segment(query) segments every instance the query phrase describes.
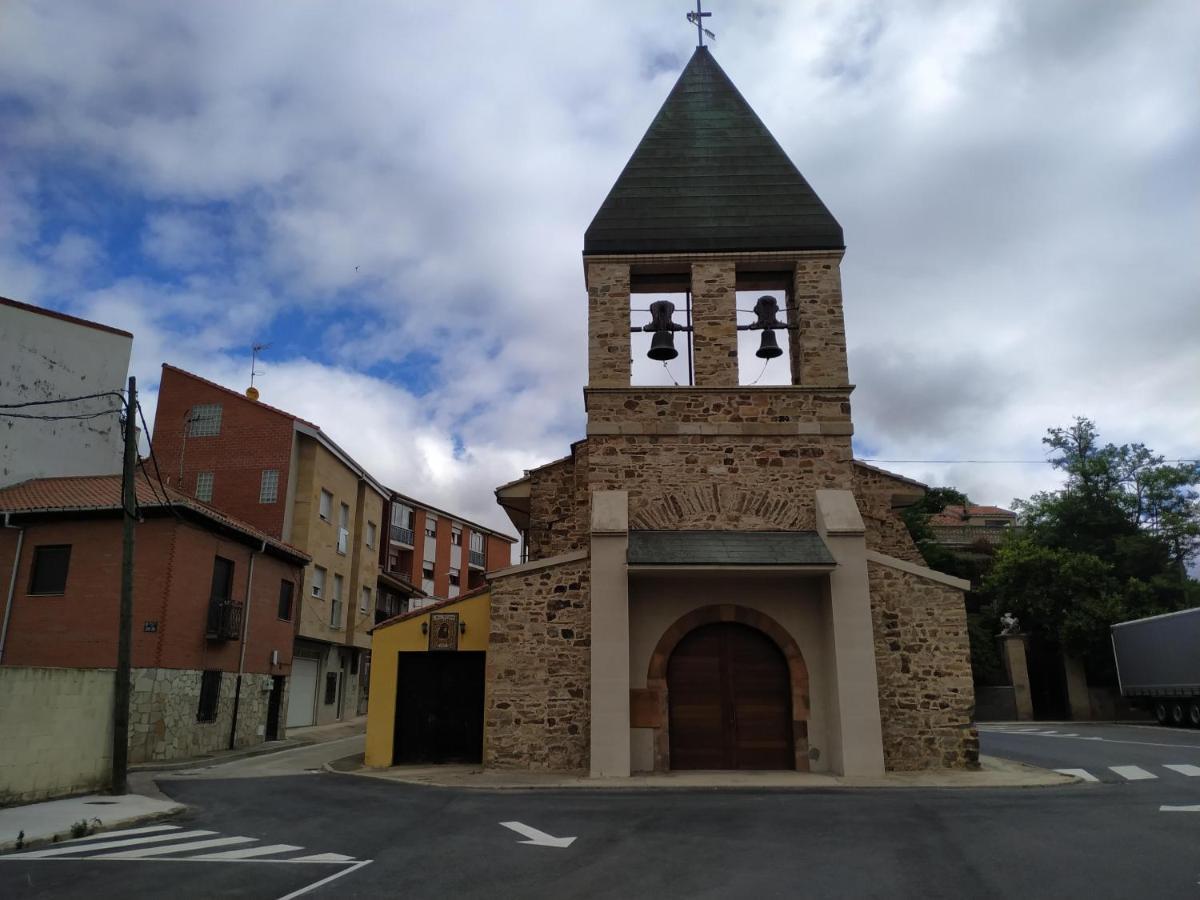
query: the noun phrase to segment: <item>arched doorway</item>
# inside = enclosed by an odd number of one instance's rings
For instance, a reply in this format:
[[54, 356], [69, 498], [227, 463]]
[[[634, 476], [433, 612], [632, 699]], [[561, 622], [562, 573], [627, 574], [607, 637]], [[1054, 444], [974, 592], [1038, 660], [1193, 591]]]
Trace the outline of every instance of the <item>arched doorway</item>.
[[760, 630], [738, 622], [724, 621], [697, 626], [679, 640], [670, 656], [666, 671], [671, 769], [796, 769], [793, 727], [792, 681], [787, 659], [773, 640]]

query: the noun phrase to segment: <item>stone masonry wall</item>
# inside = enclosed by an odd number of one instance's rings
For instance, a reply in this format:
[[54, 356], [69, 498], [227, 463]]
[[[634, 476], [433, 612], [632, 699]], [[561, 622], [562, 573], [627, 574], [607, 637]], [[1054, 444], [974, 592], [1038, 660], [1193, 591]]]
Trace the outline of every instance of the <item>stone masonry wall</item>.
[[589, 384], [593, 386], [628, 386], [631, 379], [632, 365], [630, 329], [630, 270], [628, 264], [592, 263], [587, 265], [587, 274], [589, 305], [589, 345], [588, 350]]
[[488, 767], [582, 772], [589, 767], [590, 716], [590, 635], [589, 562], [586, 558], [495, 578], [491, 583], [491, 617], [486, 669], [484, 764]]
[[574, 446], [572, 456], [530, 472], [530, 526], [528, 536], [528, 560], [534, 561], [585, 548], [588, 542], [583, 523], [588, 521], [589, 496], [586, 489], [588, 455], [586, 441], [581, 441]]
[[840, 275], [841, 252], [811, 256], [798, 260], [793, 277], [793, 303], [795, 310], [794, 320], [799, 327], [791, 343], [793, 383], [804, 385], [845, 385], [849, 382]]
[[901, 485], [915, 491], [914, 486], [889, 478], [886, 474], [858, 465], [854, 465], [854, 492], [866, 529], [866, 547], [888, 555], [921, 565], [925, 563], [898, 511], [892, 508], [892, 496]]
[[736, 266], [733, 261], [692, 263], [691, 271], [694, 371], [695, 383], [700, 386], [736, 386], [739, 382], [737, 348], [735, 283]]
[[814, 491], [818, 489], [852, 489], [850, 437], [794, 436], [716, 437], [712, 436], [622, 435], [590, 438], [590, 490], [628, 490], [632, 528], [682, 529], [809, 530], [815, 529]]
[[963, 593], [958, 589], [872, 561], [868, 564], [885, 761], [888, 771], [904, 771], [935, 768], [972, 768], [978, 765], [978, 734], [972, 721], [974, 697]]

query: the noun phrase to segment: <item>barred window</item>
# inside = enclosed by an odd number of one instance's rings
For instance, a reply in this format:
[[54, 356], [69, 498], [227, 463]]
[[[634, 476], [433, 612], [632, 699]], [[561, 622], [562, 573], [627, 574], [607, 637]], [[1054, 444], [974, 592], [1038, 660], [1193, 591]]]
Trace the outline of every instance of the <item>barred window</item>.
[[276, 503], [278, 496], [279, 470], [269, 469], [262, 472], [260, 487], [260, 496], [259, 503], [266, 504]]
[[206, 502], [211, 502], [213, 494], [214, 478], [214, 472], [198, 472], [196, 478], [196, 482], [195, 495], [197, 499]]
[[189, 417], [189, 436], [194, 437], [219, 435], [221, 429], [222, 413], [222, 404], [198, 404], [192, 408]]

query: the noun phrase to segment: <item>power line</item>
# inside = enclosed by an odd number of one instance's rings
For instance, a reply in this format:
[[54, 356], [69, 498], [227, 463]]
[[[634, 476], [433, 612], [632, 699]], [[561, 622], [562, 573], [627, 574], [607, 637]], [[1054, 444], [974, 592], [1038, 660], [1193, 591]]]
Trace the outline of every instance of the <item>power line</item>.
[[109, 391], [94, 394], [52, 399], [6, 404], [0, 404], [0, 409], [14, 409], [35, 406], [49, 405], [81, 401], [106, 397], [115, 397], [124, 402], [124, 395], [117, 391]]
[[[146, 422], [140, 401], [136, 405], [138, 416], [141, 422], [143, 430], [147, 437], [147, 443], [151, 460], [159, 485], [162, 489], [163, 501], [178, 520], [182, 518], [169, 497], [168, 489], [163, 480], [150, 436], [150, 431]], [[157, 500], [158, 492], [146, 471], [144, 460], [140, 460], [140, 464], [149, 484]]]
[[59, 415], [47, 415], [27, 413], [17, 413], [0, 411], [0, 417], [8, 418], [47, 421], [80, 420], [87, 420], [114, 413], [120, 413], [122, 408], [118, 407], [87, 413], [82, 413]]

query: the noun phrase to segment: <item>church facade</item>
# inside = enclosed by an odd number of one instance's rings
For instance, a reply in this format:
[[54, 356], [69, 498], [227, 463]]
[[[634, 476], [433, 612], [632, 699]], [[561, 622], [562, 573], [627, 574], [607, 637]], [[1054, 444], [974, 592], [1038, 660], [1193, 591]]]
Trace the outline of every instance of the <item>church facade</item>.
[[[921, 496], [923, 485], [855, 460], [840, 273], [844, 244], [840, 226], [706, 49], [698, 48], [587, 231], [583, 255], [588, 301], [587, 432], [564, 456], [496, 490], [499, 501], [525, 536], [527, 562], [491, 576], [483, 755], [487, 767], [581, 771], [604, 777], [684, 769], [789, 769], [856, 775], [941, 767], [971, 768], [979, 758], [962, 581], [926, 568], [896, 511]], [[630, 305], [641, 295], [683, 296], [687, 310], [657, 308], [654, 346], [665, 359], [676, 336], [688, 345], [691, 383], [665, 387], [632, 386]], [[754, 322], [766, 353], [785, 329], [790, 385], [739, 385], [739, 292], [781, 298], [782, 321], [766, 309]]]

